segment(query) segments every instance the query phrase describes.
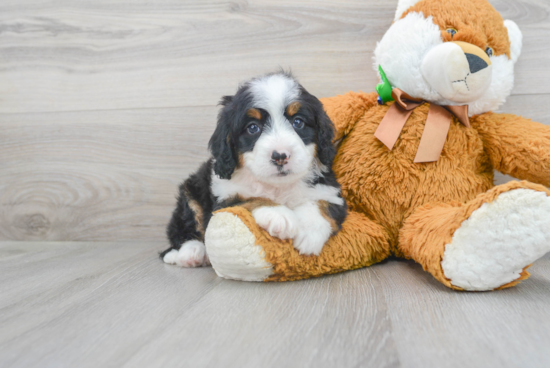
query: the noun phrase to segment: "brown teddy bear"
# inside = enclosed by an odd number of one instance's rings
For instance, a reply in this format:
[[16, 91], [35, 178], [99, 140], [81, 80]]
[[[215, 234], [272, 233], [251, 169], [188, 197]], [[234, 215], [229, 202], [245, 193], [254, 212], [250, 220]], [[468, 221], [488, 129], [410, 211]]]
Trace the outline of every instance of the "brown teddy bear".
[[[520, 30], [514, 22], [506, 20], [485, 0], [400, 0], [394, 22], [376, 47], [374, 64], [385, 84], [380, 86], [380, 97], [375, 93], [351, 93], [322, 100], [324, 108], [336, 126], [339, 148], [333, 167], [350, 210], [340, 232], [327, 243], [319, 256], [301, 256], [289, 240], [285, 241], [272, 237], [256, 225], [250, 213], [242, 207], [224, 209], [213, 216], [206, 233], [206, 247], [215, 271], [222, 277], [253, 281], [274, 281], [295, 280], [364, 267], [383, 260], [391, 255], [413, 259], [446, 286], [459, 290], [491, 290], [512, 286], [528, 277], [527, 267], [550, 250], [550, 191], [544, 187], [550, 185], [550, 127], [514, 115], [493, 113], [511, 93], [513, 82], [513, 67], [520, 54], [522, 38]], [[493, 169], [526, 181], [493, 186]]]

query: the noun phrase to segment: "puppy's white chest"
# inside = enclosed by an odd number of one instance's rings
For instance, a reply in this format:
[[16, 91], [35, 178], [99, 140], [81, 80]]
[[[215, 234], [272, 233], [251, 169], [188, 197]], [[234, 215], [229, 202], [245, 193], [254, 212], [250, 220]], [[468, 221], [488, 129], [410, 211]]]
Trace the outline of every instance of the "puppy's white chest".
[[342, 198], [338, 196], [339, 189], [323, 185], [310, 186], [306, 182], [302, 181], [291, 184], [275, 186], [263, 183], [259, 181], [252, 175], [242, 172], [238, 172], [229, 180], [221, 179], [214, 174], [212, 177], [212, 192], [217, 197], [219, 202], [237, 196], [244, 198], [265, 198], [279, 204], [284, 205], [290, 208], [294, 208], [306, 202], [322, 200], [339, 204], [343, 203]]

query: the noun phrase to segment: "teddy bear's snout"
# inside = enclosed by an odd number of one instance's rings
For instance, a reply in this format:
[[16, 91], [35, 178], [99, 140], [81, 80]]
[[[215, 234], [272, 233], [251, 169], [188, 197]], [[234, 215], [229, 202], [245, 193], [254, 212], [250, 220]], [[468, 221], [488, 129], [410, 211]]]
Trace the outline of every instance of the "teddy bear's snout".
[[436, 90], [442, 97], [453, 102], [464, 103], [473, 102], [482, 96], [490, 85], [492, 77], [492, 65], [489, 56], [477, 46], [464, 42], [447, 42], [435, 47], [427, 53], [423, 61], [421, 70], [424, 78], [432, 88]]

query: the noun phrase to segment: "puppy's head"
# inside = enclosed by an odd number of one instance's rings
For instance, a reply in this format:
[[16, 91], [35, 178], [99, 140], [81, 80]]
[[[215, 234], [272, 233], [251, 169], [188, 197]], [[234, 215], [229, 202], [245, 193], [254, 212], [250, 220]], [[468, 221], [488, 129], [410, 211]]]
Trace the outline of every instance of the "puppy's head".
[[248, 170], [260, 181], [270, 184], [292, 183], [313, 174], [329, 169], [335, 154], [335, 150], [332, 144], [333, 126], [318, 99], [309, 93], [288, 73], [280, 72], [253, 79], [240, 87], [235, 95], [224, 97], [221, 102], [223, 106], [218, 117], [217, 127], [210, 141], [209, 146], [215, 159], [214, 170], [221, 179], [230, 179], [235, 170], [244, 169]]

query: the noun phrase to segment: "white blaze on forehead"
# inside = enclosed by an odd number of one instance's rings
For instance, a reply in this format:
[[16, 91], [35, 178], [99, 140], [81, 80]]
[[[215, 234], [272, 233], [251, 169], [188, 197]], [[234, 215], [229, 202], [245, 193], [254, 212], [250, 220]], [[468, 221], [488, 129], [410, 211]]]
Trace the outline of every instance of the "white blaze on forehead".
[[[269, 115], [266, 126], [263, 128], [260, 136], [255, 143], [252, 151], [247, 152], [243, 155], [244, 161], [244, 167], [250, 171], [254, 177], [265, 184], [280, 186], [284, 184], [295, 183], [306, 178], [311, 173], [315, 171], [315, 144], [306, 145], [285, 115], [286, 107], [300, 97], [300, 85], [291, 77], [282, 73], [265, 76], [251, 81], [248, 85], [248, 91], [252, 99], [253, 107], [265, 110]], [[283, 168], [275, 166], [272, 159], [273, 152], [285, 154], [288, 159]]]
[[273, 119], [273, 123], [282, 118], [284, 119], [284, 113], [286, 106], [297, 99], [300, 93], [298, 84], [291, 78], [283, 74], [274, 74], [254, 80], [250, 84], [250, 90], [253, 97], [254, 106], [260, 108], [265, 109]]

